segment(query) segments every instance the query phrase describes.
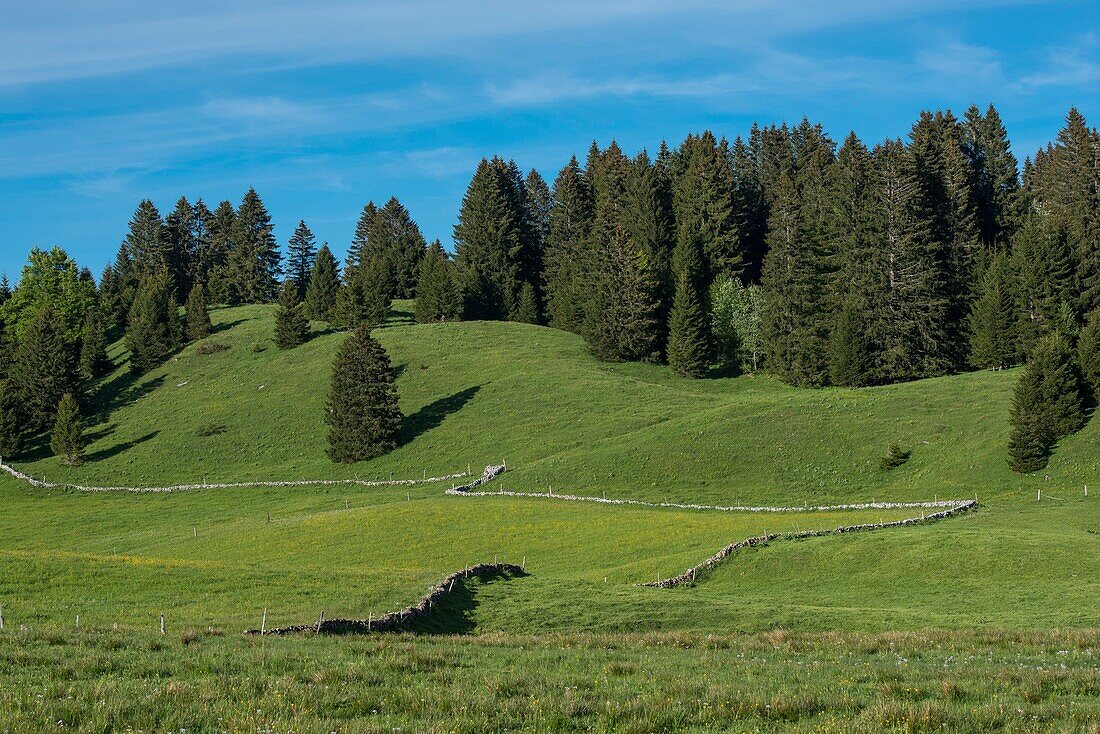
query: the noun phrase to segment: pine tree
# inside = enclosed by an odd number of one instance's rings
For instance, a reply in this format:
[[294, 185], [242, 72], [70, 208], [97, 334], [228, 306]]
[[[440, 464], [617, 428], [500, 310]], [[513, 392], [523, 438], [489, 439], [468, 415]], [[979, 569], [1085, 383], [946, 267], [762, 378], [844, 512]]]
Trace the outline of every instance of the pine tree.
[[678, 164], [674, 168], [674, 205], [677, 228], [688, 228], [687, 236], [697, 240], [704, 253], [704, 278], [708, 283], [720, 274], [740, 275], [745, 265], [745, 259], [734, 211], [735, 184], [724, 141], [720, 144], [709, 130], [698, 136], [688, 135], [677, 154]]
[[231, 273], [229, 267], [230, 254], [235, 250], [234, 240], [236, 228], [236, 212], [231, 202], [223, 200], [212, 214], [209, 222], [207, 238], [201, 243], [197, 259], [203, 276], [201, 280], [206, 285], [208, 298], [214, 303], [228, 304], [237, 297], [237, 290], [231, 286]]
[[1020, 319], [1018, 327], [1019, 351], [1026, 355], [1043, 336], [1058, 329], [1064, 305], [1075, 301], [1077, 292], [1072, 257], [1064, 228], [1060, 230], [1055, 218], [1033, 210], [1025, 216], [1012, 244], [1012, 260], [1018, 284], [1017, 295], [1019, 302], [1017, 307]]
[[146, 276], [142, 281], [135, 296], [128, 320], [126, 340], [130, 353], [130, 368], [136, 374], [143, 374], [161, 362], [178, 347], [179, 317], [171, 291], [171, 284], [166, 272], [161, 271]]
[[421, 323], [428, 323], [457, 320], [461, 315], [461, 299], [455, 279], [452, 266], [438, 239], [432, 244], [421, 263], [414, 314], [417, 321]]
[[186, 319], [186, 337], [188, 341], [198, 341], [207, 337], [212, 333], [212, 324], [208, 311], [205, 290], [201, 282], [197, 282], [192, 288], [185, 305]]
[[55, 417], [58, 404], [65, 393], [79, 393], [80, 380], [77, 371], [77, 361], [72, 344], [66, 340], [64, 324], [51, 306], [47, 305], [31, 321], [16, 350], [9, 377], [19, 395], [27, 427], [31, 433], [39, 433], [49, 429]]
[[527, 209], [530, 221], [529, 228], [532, 233], [534, 242], [535, 262], [533, 270], [541, 277], [544, 266], [545, 250], [549, 236], [550, 224], [550, 213], [553, 206], [553, 195], [549, 187], [537, 170], [531, 169], [524, 180], [524, 186], [526, 191]]
[[1095, 310], [1089, 314], [1078, 340], [1078, 359], [1083, 379], [1094, 403], [1100, 402], [1100, 310]]
[[232, 234], [232, 247], [227, 259], [225, 284], [229, 303], [266, 303], [274, 300], [279, 289], [280, 257], [278, 246], [272, 232], [270, 216], [255, 189], [251, 188], [245, 194], [237, 211]]
[[318, 251], [305, 295], [305, 306], [306, 314], [310, 319], [329, 322], [333, 321], [340, 284], [337, 261], [326, 243]]
[[317, 254], [315, 237], [304, 221], [300, 221], [288, 243], [287, 250], [287, 266], [286, 273], [296, 286], [299, 300], [304, 298], [309, 285], [311, 275]]
[[299, 346], [308, 340], [310, 326], [304, 312], [304, 307], [298, 299], [297, 287], [293, 280], [285, 280], [280, 293], [279, 302], [275, 320], [275, 344], [282, 349], [289, 349]]
[[83, 434], [84, 426], [79, 406], [72, 394], [66, 393], [61, 399], [57, 408], [57, 416], [52, 429], [50, 447], [54, 454], [60, 458], [66, 465], [77, 465], [83, 463], [83, 452], [86, 442]]
[[1009, 464], [1014, 471], [1028, 473], [1045, 467], [1058, 440], [1080, 429], [1085, 423], [1080, 375], [1067, 341], [1057, 333], [1041, 339], [1030, 357], [1027, 367], [1016, 383], [1010, 417]]
[[1020, 197], [1018, 163], [1010, 148], [1007, 133], [997, 112], [991, 103], [983, 117], [977, 106], [970, 106], [965, 117], [966, 152], [969, 158], [972, 180], [971, 186], [978, 228], [983, 244], [988, 251], [1005, 251], [1018, 224]]
[[593, 224], [593, 201], [590, 186], [574, 155], [555, 180], [544, 255], [545, 270], [543, 274], [547, 316], [550, 326], [579, 333], [584, 322], [585, 305], [590, 288], [585, 278], [586, 269], [583, 261], [585, 249]]
[[684, 226], [680, 231], [673, 259], [673, 268], [675, 275], [675, 291], [670, 316], [668, 344], [668, 360], [670, 368], [680, 376], [697, 378], [706, 377], [709, 373], [712, 347], [708, 316], [704, 296], [705, 265], [701, 246], [694, 229]]
[[368, 228], [368, 246], [360, 262], [368, 262], [380, 258], [386, 260], [393, 280], [390, 290], [396, 298], [408, 299], [414, 297], [421, 261], [427, 248], [423, 235], [408, 211], [394, 196], [382, 207], [370, 221]]
[[329, 428], [327, 454], [334, 462], [351, 463], [377, 457], [395, 448], [404, 418], [399, 407], [395, 372], [383, 347], [372, 337], [368, 328], [362, 325], [348, 335], [337, 354], [333, 368], [331, 388], [327, 405], [326, 418]]
[[829, 379], [832, 384], [845, 387], [860, 387], [872, 384], [874, 369], [874, 361], [864, 316], [867, 312], [865, 305], [856, 297], [851, 297], [844, 302], [829, 338], [828, 349]]
[[529, 282], [525, 282], [521, 287], [517, 303], [513, 311], [510, 315], [510, 320], [519, 323], [535, 324], [536, 325], [540, 323], [538, 298], [534, 286]]
[[968, 321], [970, 344], [969, 363], [978, 368], [1000, 369], [1015, 364], [1018, 354], [1018, 340], [1016, 329], [1018, 321], [1016, 306], [1007, 260], [1003, 254], [995, 254], [981, 283], [978, 299], [973, 303]]
[[19, 456], [24, 448], [27, 423], [19, 393], [13, 381], [4, 376], [0, 376], [0, 460], [9, 460]]
[[82, 377], [87, 380], [92, 380], [101, 376], [112, 366], [107, 351], [107, 337], [104, 324], [97, 307], [88, 308], [82, 330], [81, 347], [79, 363], [79, 370]]
[[663, 166], [651, 164], [647, 154], [643, 151], [633, 160], [627, 182], [627, 199], [623, 212], [623, 226], [629, 240], [645, 262], [646, 278], [651, 284], [645, 298], [656, 302], [657, 312], [653, 338], [657, 349], [648, 359], [658, 361], [666, 352], [668, 320], [674, 288], [671, 265], [672, 250], [675, 242], [675, 226], [673, 215], [671, 183], [667, 172]]
[[337, 294], [335, 319], [339, 325], [346, 328], [355, 328], [362, 326], [374, 327], [380, 325], [388, 314], [392, 298], [393, 277], [389, 262], [384, 259], [377, 258], [345, 273], [346, 282]]
[[0, 308], [11, 298], [12, 293], [8, 279], [7, 274], [0, 274]]

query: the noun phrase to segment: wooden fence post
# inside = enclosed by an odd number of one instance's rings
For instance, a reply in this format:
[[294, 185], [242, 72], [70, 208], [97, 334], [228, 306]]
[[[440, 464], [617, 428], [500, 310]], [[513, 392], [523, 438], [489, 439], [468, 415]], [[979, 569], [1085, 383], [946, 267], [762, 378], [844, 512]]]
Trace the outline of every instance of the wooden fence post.
[[160, 631], [163, 636], [166, 632], [165, 613], [162, 611], [160, 615]]
[[266, 632], [267, 608], [265, 607], [263, 611], [261, 626], [261, 636], [265, 636]]

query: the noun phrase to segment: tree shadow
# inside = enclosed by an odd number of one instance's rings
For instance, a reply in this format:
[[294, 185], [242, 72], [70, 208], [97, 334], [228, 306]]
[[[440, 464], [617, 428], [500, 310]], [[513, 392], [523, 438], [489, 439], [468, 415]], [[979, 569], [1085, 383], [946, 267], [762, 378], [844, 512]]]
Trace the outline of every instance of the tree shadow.
[[401, 430], [401, 444], [408, 443], [426, 432], [439, 426], [448, 416], [457, 412], [477, 394], [481, 386], [473, 386], [435, 401], [423, 407], [415, 413], [406, 417]]
[[146, 380], [144, 375], [135, 375], [132, 371], [126, 370], [109, 381], [100, 385], [95, 394], [94, 400], [95, 414], [104, 418], [112, 412], [123, 406], [133, 403], [157, 389], [164, 383], [166, 376], [161, 376]]
[[401, 630], [419, 634], [436, 634], [443, 635], [472, 633], [476, 628], [474, 613], [479, 604], [477, 597], [478, 588], [487, 583], [524, 577], [530, 575], [522, 571], [504, 568], [499, 570], [487, 569], [463, 579], [457, 579], [453, 590], [445, 595], [424, 614], [410, 619]]
[[119, 443], [101, 450], [94, 452], [85, 455], [85, 460], [89, 462], [97, 461], [111, 458], [153, 438], [158, 435], [159, 431], [153, 431], [134, 440]]
[[250, 319], [239, 319], [218, 323], [213, 325], [211, 331], [211, 335], [227, 331], [247, 322]]

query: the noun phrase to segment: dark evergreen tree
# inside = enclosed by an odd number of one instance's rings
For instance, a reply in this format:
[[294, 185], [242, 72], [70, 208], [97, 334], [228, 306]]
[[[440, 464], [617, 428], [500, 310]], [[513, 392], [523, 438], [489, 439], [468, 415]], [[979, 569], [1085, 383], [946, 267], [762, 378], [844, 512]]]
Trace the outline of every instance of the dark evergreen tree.
[[1078, 341], [1078, 361], [1085, 385], [1090, 394], [1094, 404], [1100, 401], [1100, 310], [1095, 310], [1089, 314], [1085, 324], [1080, 333]]
[[[649, 254], [631, 238], [624, 227], [620, 225], [612, 232], [605, 261], [605, 270], [597, 282], [596, 289], [583, 333], [589, 349], [597, 358], [609, 361], [658, 361], [663, 351], [661, 321], [662, 306], [658, 296], [660, 285]], [[687, 351], [681, 350], [682, 355], [689, 356]]]
[[386, 260], [394, 283], [390, 288], [395, 298], [407, 299], [415, 297], [420, 262], [426, 250], [426, 244], [423, 236], [406, 208], [395, 198], [391, 198], [371, 219], [368, 228], [368, 238], [361, 262], [370, 262], [379, 258]]
[[230, 202], [223, 200], [212, 214], [208, 229], [208, 237], [201, 243], [198, 258], [199, 266], [204, 275], [202, 279], [207, 288], [207, 295], [213, 303], [229, 303], [237, 298], [238, 293], [231, 283], [232, 275], [229, 265], [230, 255], [235, 249], [234, 239], [236, 230], [236, 211]]
[[668, 173], [663, 166], [651, 164], [647, 155], [644, 151], [634, 159], [627, 181], [627, 199], [623, 214], [623, 225], [628, 241], [644, 263], [645, 277], [647, 292], [643, 300], [656, 302], [657, 311], [653, 338], [656, 349], [644, 358], [658, 361], [666, 351], [668, 319], [674, 290], [671, 263], [672, 252], [675, 241], [675, 225], [673, 213], [671, 183]]
[[547, 316], [550, 326], [579, 333], [584, 322], [585, 306], [590, 290], [590, 284], [586, 281], [585, 250], [593, 224], [593, 204], [591, 188], [574, 155], [568, 165], [563, 168], [555, 180], [544, 255], [544, 283]]
[[670, 368], [681, 376], [699, 378], [709, 375], [712, 352], [712, 347], [705, 293], [706, 267], [701, 245], [695, 228], [688, 226], [680, 229], [673, 259], [675, 290], [670, 316], [668, 343], [668, 360]]
[[538, 298], [534, 287], [530, 282], [525, 282], [521, 287], [516, 306], [511, 315], [510, 320], [520, 323], [534, 324], [536, 325], [540, 323]]
[[1065, 232], [1052, 217], [1033, 210], [1024, 217], [1012, 243], [1012, 261], [1018, 285], [1017, 293], [1020, 322], [1018, 326], [1019, 351], [1026, 356], [1042, 336], [1057, 330], [1062, 320], [1063, 307], [1075, 301], [1077, 293], [1073, 262]]
[[289, 349], [299, 346], [308, 340], [310, 327], [309, 322], [305, 314], [303, 304], [298, 300], [297, 287], [293, 280], [287, 279], [283, 284], [280, 294], [275, 320], [275, 345], [282, 349]]
[[338, 266], [337, 261], [326, 243], [318, 251], [305, 295], [305, 306], [306, 314], [309, 318], [320, 321], [333, 322], [340, 285]]
[[381, 325], [388, 313], [392, 299], [392, 290], [394, 281], [388, 260], [377, 258], [371, 261], [360, 265], [345, 273], [345, 282], [338, 292], [335, 309], [336, 323], [345, 328], [356, 328], [364, 325], [370, 327]]
[[334, 462], [351, 463], [377, 457], [395, 448], [404, 418], [399, 406], [395, 372], [384, 349], [371, 335], [368, 327], [360, 326], [347, 336], [336, 357], [333, 369], [331, 388], [327, 405], [326, 418], [329, 428], [327, 454]]
[[1045, 467], [1058, 440], [1080, 429], [1085, 422], [1080, 375], [1068, 343], [1060, 334], [1053, 334], [1041, 339], [1029, 359], [1027, 367], [1016, 383], [1010, 419], [1009, 465], [1015, 471], [1025, 474]]
[[0, 274], [0, 308], [11, 298], [12, 293], [8, 279], [7, 274]]
[[266, 303], [274, 300], [279, 288], [280, 256], [277, 243], [273, 235], [270, 217], [256, 190], [251, 188], [245, 194], [237, 211], [232, 236], [232, 248], [228, 255], [225, 285], [228, 303]]
[[740, 275], [745, 265], [745, 258], [737, 226], [736, 214], [734, 210], [735, 184], [724, 140], [720, 144], [711, 132], [707, 131], [698, 136], [689, 135], [681, 146], [674, 169], [674, 203], [677, 229], [689, 229], [688, 236], [697, 240], [704, 252], [707, 283], [720, 274]]
[[1015, 364], [1018, 358], [1018, 338], [1016, 332], [1018, 319], [1011, 275], [1005, 255], [997, 253], [993, 257], [981, 283], [978, 299], [973, 303], [969, 317], [970, 364], [979, 368], [999, 369]]
[[1005, 251], [1017, 226], [1020, 209], [1019, 169], [1017, 160], [1011, 151], [1006, 130], [995, 108], [990, 104], [984, 116], [975, 105], [969, 108], [965, 117], [966, 152], [969, 159], [972, 180], [971, 187], [978, 229], [982, 242], [988, 251]]
[[829, 337], [828, 348], [829, 379], [832, 384], [845, 387], [860, 387], [872, 384], [874, 373], [874, 360], [866, 320], [867, 309], [865, 303], [854, 296], [845, 300], [839, 312]]
[[200, 232], [206, 224], [197, 217], [195, 209], [185, 197], [180, 197], [174, 209], [165, 219], [165, 254], [166, 266], [173, 282], [173, 292], [179, 301], [190, 292], [199, 245]]
[[22, 414], [31, 433], [41, 433], [52, 426], [60, 399], [67, 393], [79, 394], [80, 379], [77, 370], [77, 361], [73, 344], [66, 339], [66, 326], [50, 305], [41, 309], [31, 322], [18, 344], [9, 377], [20, 398]]
[[535, 260], [534, 271], [541, 276], [544, 265], [545, 249], [549, 235], [550, 223], [550, 213], [553, 206], [553, 195], [550, 188], [540, 174], [534, 169], [530, 169], [524, 181], [526, 193], [527, 207], [534, 244]]
[[171, 282], [165, 270], [145, 276], [141, 282], [129, 315], [125, 339], [130, 352], [130, 368], [136, 374], [142, 374], [159, 364], [178, 347], [180, 319], [174, 298], [171, 292]]
[[452, 265], [438, 240], [432, 244], [421, 263], [414, 314], [417, 321], [421, 323], [428, 323], [457, 320], [461, 315], [462, 303]]
[[107, 351], [108, 341], [104, 323], [97, 307], [88, 308], [82, 330], [81, 347], [79, 362], [79, 371], [82, 377], [87, 380], [93, 380], [101, 376], [112, 366]]
[[129, 223], [129, 230], [124, 241], [128, 258], [132, 258], [132, 265], [138, 278], [150, 273], [171, 267], [169, 252], [168, 234], [163, 220], [157, 208], [151, 200], [144, 199], [139, 204]]
[[185, 305], [186, 319], [186, 337], [188, 341], [197, 341], [205, 338], [212, 333], [212, 323], [208, 312], [205, 288], [201, 282], [196, 282], [192, 288]]
[[11, 373], [15, 357], [12, 344], [7, 335], [3, 320], [0, 318], [0, 460], [17, 457], [23, 450], [27, 423], [17, 385], [12, 378]]
[[123, 325], [127, 313], [122, 281], [117, 275], [113, 266], [108, 265], [103, 269], [98, 288], [98, 301], [105, 328], [109, 330]]
[[83, 452], [86, 442], [84, 435], [84, 424], [79, 405], [72, 394], [66, 393], [61, 399], [57, 408], [56, 418], [51, 432], [50, 446], [55, 456], [59, 457], [66, 465], [77, 465], [83, 463]]
[[286, 273], [297, 289], [297, 295], [299, 299], [304, 298], [308, 288], [316, 257], [316, 239], [304, 221], [300, 221], [288, 243], [287, 250], [287, 266]]
[[378, 212], [377, 206], [370, 200], [364, 207], [357, 222], [352, 242], [349, 249], [345, 264], [345, 275], [365, 262], [383, 254], [376, 249], [371, 247], [370, 240], [370, 232], [372, 224]]

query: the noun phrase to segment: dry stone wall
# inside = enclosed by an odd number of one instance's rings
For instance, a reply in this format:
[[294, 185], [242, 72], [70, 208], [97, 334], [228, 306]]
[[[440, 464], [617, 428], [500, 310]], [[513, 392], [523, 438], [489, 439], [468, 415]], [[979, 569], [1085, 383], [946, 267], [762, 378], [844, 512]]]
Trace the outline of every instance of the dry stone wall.
[[85, 492], [167, 493], [203, 489], [232, 489], [258, 487], [338, 486], [346, 486], [350, 485], [367, 487], [400, 486], [435, 483], [469, 477], [471, 472], [466, 471], [440, 476], [417, 479], [383, 480], [371, 480], [349, 479], [325, 480], [261, 481], [230, 483], [211, 483], [207, 482], [153, 487], [107, 487], [91, 486], [68, 483], [56, 483], [36, 478], [0, 461], [0, 469], [17, 479], [23, 481], [36, 488], [51, 489], [62, 489]]
[[693, 583], [698, 575], [713, 568], [736, 551], [744, 548], [765, 545], [776, 540], [793, 540], [911, 525], [915, 525], [933, 522], [974, 509], [979, 504], [973, 500], [967, 500], [947, 509], [921, 517], [888, 522], [844, 526], [833, 529], [774, 533], [753, 537], [730, 544], [714, 555], [679, 575], [671, 578], [639, 584], [639, 586], [666, 588]]

